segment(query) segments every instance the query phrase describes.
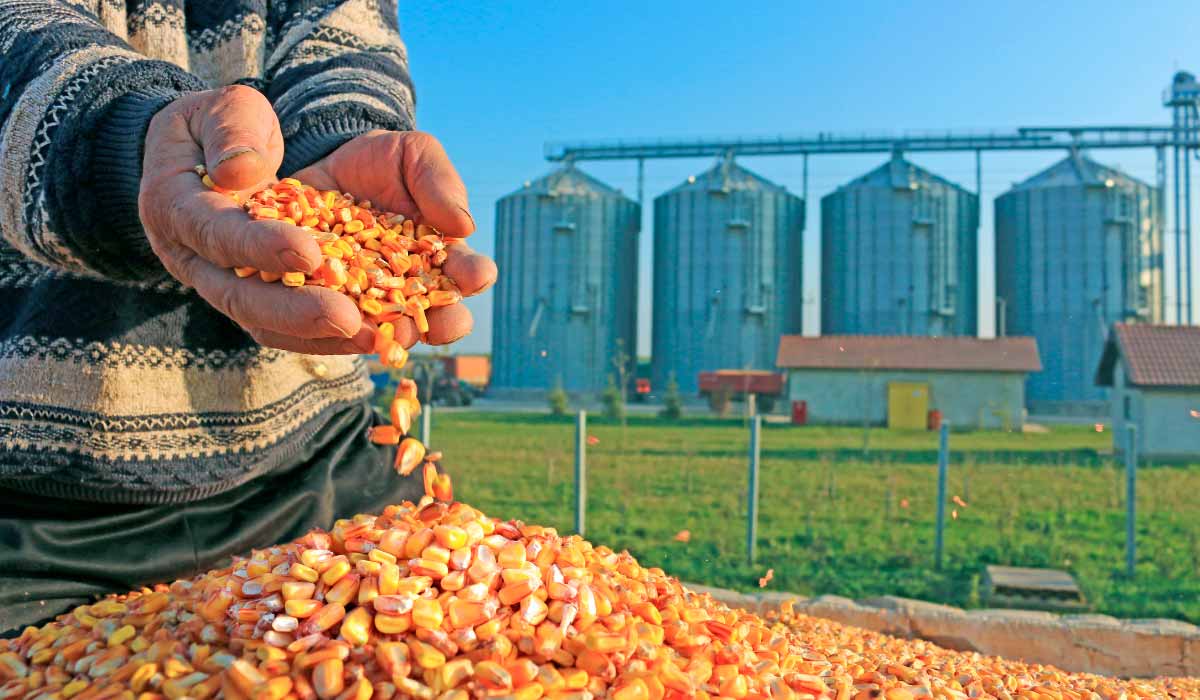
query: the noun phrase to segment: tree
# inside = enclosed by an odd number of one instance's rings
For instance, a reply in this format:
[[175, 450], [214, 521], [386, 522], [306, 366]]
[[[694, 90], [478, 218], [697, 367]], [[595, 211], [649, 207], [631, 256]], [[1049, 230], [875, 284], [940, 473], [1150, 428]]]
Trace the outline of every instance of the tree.
[[610, 374], [608, 385], [601, 395], [605, 416], [611, 419], [618, 420], [624, 425], [626, 416], [626, 409], [622, 391], [617, 387], [615, 376]]
[[547, 398], [551, 414], [557, 416], [565, 416], [569, 411], [569, 398], [563, 387], [561, 377], [558, 377], [553, 388], [547, 394]]
[[[609, 386], [602, 395], [602, 399], [605, 405], [605, 413], [610, 417], [619, 419], [624, 427], [626, 419], [626, 408], [628, 381], [631, 357], [625, 350], [624, 338], [617, 338], [612, 360], [615, 371], [615, 376], [609, 375]], [[610, 398], [609, 393], [610, 389], [615, 392], [615, 398]]]
[[620, 391], [622, 402], [627, 400], [628, 377], [630, 366], [631, 357], [625, 350], [624, 343], [624, 339], [618, 338], [616, 341], [614, 355], [613, 353], [612, 363], [616, 372], [616, 385]]
[[669, 377], [663, 399], [664, 406], [660, 413], [660, 417], [672, 420], [676, 420], [682, 417], [683, 411], [683, 402], [679, 390], [679, 386], [676, 380], [674, 372], [672, 372]]

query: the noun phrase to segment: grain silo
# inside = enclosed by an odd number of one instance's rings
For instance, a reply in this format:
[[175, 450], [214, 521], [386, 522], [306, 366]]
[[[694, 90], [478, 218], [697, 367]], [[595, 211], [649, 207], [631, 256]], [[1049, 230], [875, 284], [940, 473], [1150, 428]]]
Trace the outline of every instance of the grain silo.
[[569, 392], [593, 392], [602, 390], [615, 370], [613, 361], [619, 349], [632, 356], [636, 351], [637, 243], [641, 209], [636, 203], [572, 165], [566, 165], [498, 200], [496, 211], [496, 257], [500, 275], [494, 291], [492, 387], [501, 390], [547, 391], [559, 383]]
[[1029, 378], [1026, 395], [1031, 413], [1095, 413], [1105, 410], [1106, 392], [1093, 382], [1108, 328], [1116, 321], [1160, 321], [1163, 309], [1162, 244], [1160, 192], [1149, 185], [1076, 153], [1014, 187], [995, 201], [996, 241], [996, 291], [999, 305], [998, 332], [1035, 336], [1045, 369]]
[[685, 182], [655, 199], [652, 346], [652, 384], [660, 393], [673, 373], [683, 393], [697, 392], [699, 372], [721, 369], [773, 369], [780, 335], [801, 331], [802, 284], [801, 286], [804, 200], [726, 158], [715, 167]]
[[976, 195], [898, 156], [821, 199], [822, 267], [821, 324], [823, 334], [971, 336], [977, 333], [977, 240], [979, 205]]

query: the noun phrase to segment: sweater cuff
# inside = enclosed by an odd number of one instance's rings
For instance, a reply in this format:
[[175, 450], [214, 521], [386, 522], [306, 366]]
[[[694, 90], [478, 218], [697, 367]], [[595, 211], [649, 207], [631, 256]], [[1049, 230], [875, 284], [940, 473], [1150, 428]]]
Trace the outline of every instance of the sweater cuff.
[[412, 121], [388, 114], [376, 114], [371, 110], [353, 110], [336, 116], [327, 113], [305, 114], [300, 117], [292, 128], [284, 129], [285, 153], [280, 170], [281, 175], [289, 176], [323, 158], [351, 139], [375, 129], [402, 131], [412, 130]]
[[97, 124], [97, 133], [104, 135], [94, 143], [92, 157], [94, 197], [99, 222], [105, 222], [106, 226], [85, 228], [79, 232], [80, 243], [98, 255], [100, 263], [116, 277], [146, 281], [165, 275], [165, 271], [151, 248], [140, 219], [138, 202], [145, 151], [145, 138], [150, 121], [156, 113], [182, 94], [177, 90], [163, 86], [148, 86], [125, 94], [113, 101]]

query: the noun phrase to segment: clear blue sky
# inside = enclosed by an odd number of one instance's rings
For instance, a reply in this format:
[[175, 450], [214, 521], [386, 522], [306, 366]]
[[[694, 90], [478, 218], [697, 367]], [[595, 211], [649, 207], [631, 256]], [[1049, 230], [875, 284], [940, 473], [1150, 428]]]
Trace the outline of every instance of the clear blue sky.
[[[468, 186], [478, 228], [473, 245], [491, 253], [495, 200], [551, 168], [542, 155], [545, 141], [587, 138], [794, 134], [827, 131], [1010, 127], [1041, 124], [1168, 123], [1160, 95], [1176, 69], [1200, 71], [1200, 1], [1172, 0], [1136, 4], [1127, 0], [858, 2], [850, 10], [813, 2], [456, 2], [437, 0], [401, 0], [400, 17], [417, 91], [419, 127], [441, 138]], [[815, 329], [818, 285], [819, 196], [882, 162], [881, 156], [818, 156], [810, 159], [810, 212], [805, 234], [806, 328]], [[997, 154], [984, 157], [982, 245], [991, 251], [993, 198], [1011, 185], [1057, 160], [1060, 154]], [[712, 163], [694, 159], [648, 161], [643, 232], [650, 232], [650, 199]], [[914, 161], [970, 188], [974, 188], [973, 156], [915, 154]], [[745, 165], [799, 193], [802, 187], [799, 157], [743, 159]], [[1153, 183], [1155, 162], [1149, 151], [1094, 152], [1097, 159]], [[477, 320], [475, 333], [454, 348], [459, 352], [488, 351], [491, 339], [491, 294], [470, 302]], [[588, 171], [635, 197], [637, 171], [632, 163], [583, 164]], [[639, 354], [649, 354], [649, 235], [643, 235]], [[989, 251], [981, 259], [982, 298], [991, 298], [993, 260]], [[992, 327], [991, 307], [980, 304], [985, 335]]]

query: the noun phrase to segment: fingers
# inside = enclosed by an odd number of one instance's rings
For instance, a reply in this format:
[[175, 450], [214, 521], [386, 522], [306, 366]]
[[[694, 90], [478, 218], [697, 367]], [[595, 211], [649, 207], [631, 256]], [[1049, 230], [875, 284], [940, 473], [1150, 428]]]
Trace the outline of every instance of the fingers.
[[304, 339], [330, 338], [355, 339], [363, 325], [362, 313], [348, 297], [331, 290], [314, 286], [292, 288], [276, 283], [267, 283], [255, 278], [240, 279], [231, 271], [217, 266], [190, 251], [181, 251], [173, 261], [178, 270], [177, 275], [188, 283], [210, 304], [243, 327]]
[[473, 318], [470, 311], [461, 303], [430, 309], [427, 313], [430, 329], [426, 335], [425, 342], [430, 345], [442, 345], [454, 342], [464, 337], [471, 332], [473, 325]]
[[364, 326], [352, 339], [332, 338], [323, 338], [311, 339], [299, 338], [263, 329], [248, 329], [249, 333], [254, 340], [261, 345], [294, 352], [315, 355], [341, 355], [370, 353], [373, 348], [373, 330]]
[[393, 321], [394, 329], [394, 340], [400, 343], [406, 349], [412, 348], [420, 339], [420, 335], [412, 318], [407, 316]]
[[469, 212], [466, 188], [440, 142], [431, 135], [421, 132], [409, 132], [402, 135], [404, 141], [401, 158], [402, 175], [411, 196], [421, 215], [421, 222], [435, 227], [448, 236], [463, 237], [470, 235], [475, 229], [475, 222]]
[[226, 189], [245, 190], [256, 188], [274, 177], [283, 158], [283, 142], [277, 117], [270, 103], [264, 95], [250, 87], [235, 85], [218, 90], [193, 114], [189, 122], [193, 136], [202, 147], [208, 172], [217, 185]]
[[444, 273], [454, 281], [464, 296], [474, 296], [487, 289], [495, 283], [497, 276], [496, 264], [488, 257], [477, 253], [464, 244], [447, 246], [447, 258], [442, 268]]

